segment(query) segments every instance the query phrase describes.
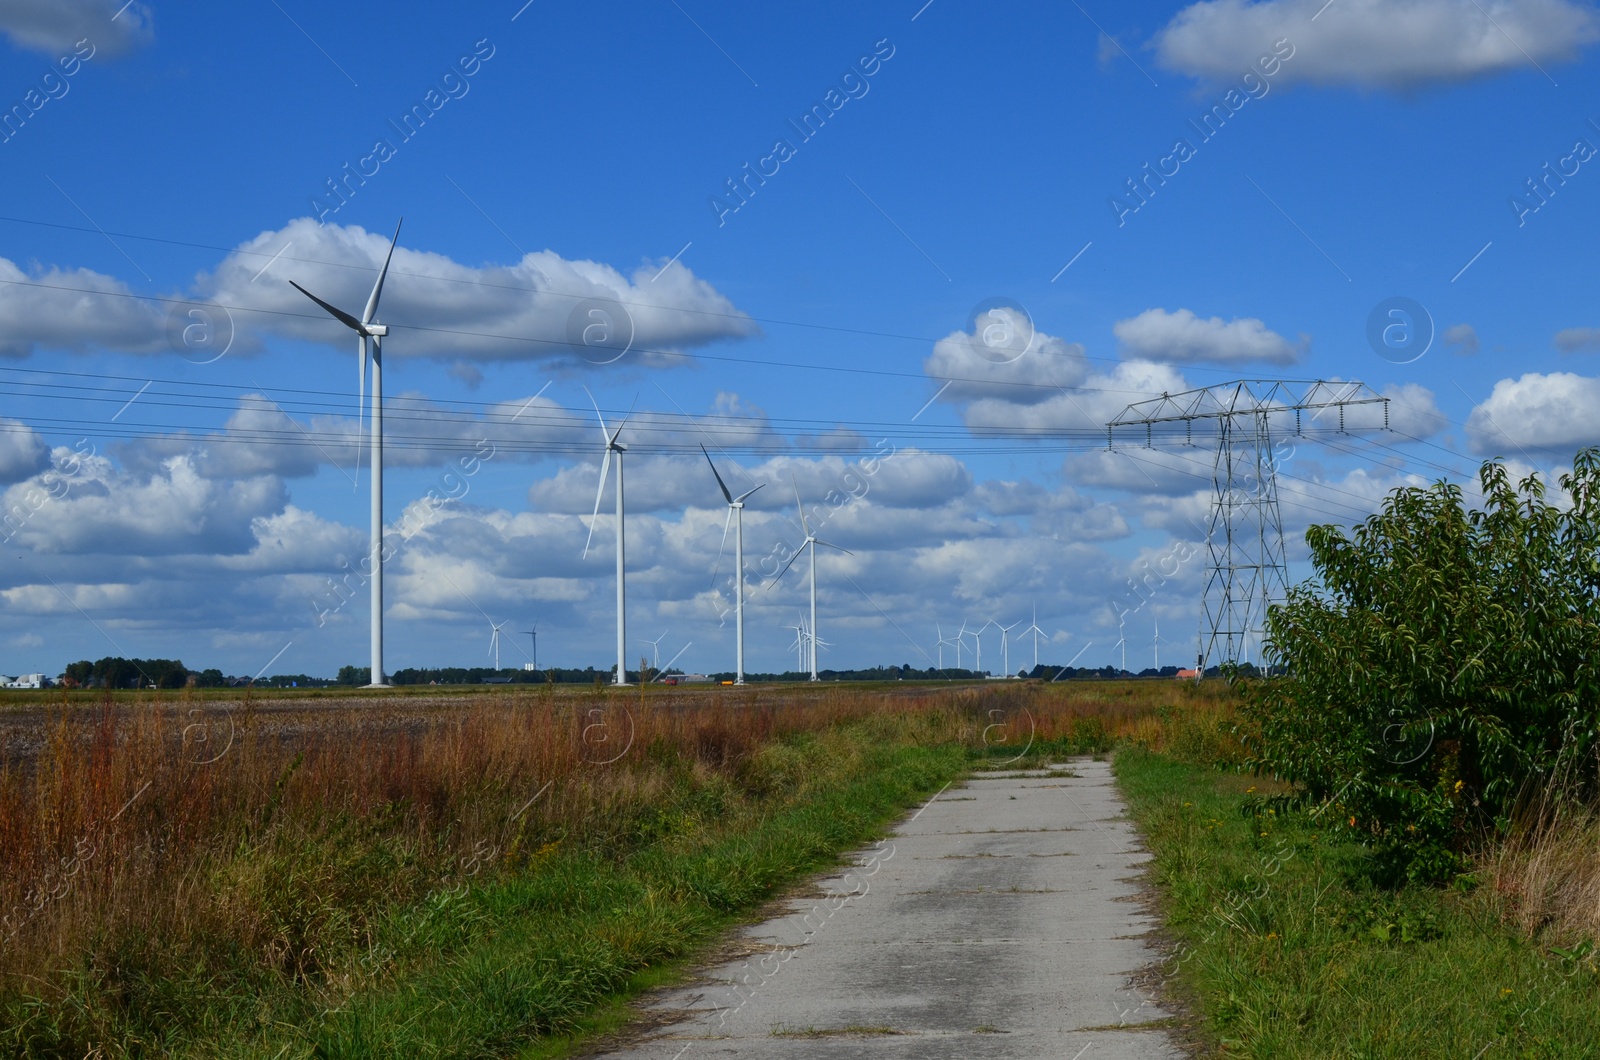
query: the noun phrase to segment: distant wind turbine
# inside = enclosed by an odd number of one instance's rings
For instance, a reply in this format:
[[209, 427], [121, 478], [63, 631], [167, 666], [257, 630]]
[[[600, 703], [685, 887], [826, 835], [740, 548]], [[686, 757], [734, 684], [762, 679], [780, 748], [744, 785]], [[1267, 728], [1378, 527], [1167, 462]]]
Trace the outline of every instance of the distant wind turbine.
[[583, 555], [586, 557], [593, 535], [612, 457], [616, 455], [617, 480], [616, 485], [616, 590], [617, 610], [616, 631], [617, 669], [615, 685], [627, 685], [625, 637], [625, 544], [623, 454], [628, 447], [618, 441], [621, 432], [627, 421], [626, 416], [614, 431], [608, 429], [591, 393], [585, 388], [595, 409], [605, 449], [599, 476], [595, 506]]
[[1019, 625], [1021, 621], [1014, 622], [1009, 626], [1003, 626], [996, 623], [1002, 634], [1002, 665], [1007, 677], [1013, 676], [1009, 668], [1008, 645], [1008, 637], [1009, 631]]
[[[719, 487], [728, 505], [729, 517], [735, 523], [736, 553], [736, 685], [744, 685], [744, 569], [742, 539], [742, 512], [746, 499], [765, 484], [760, 484], [736, 497], [732, 495], [702, 444], [702, 451], [710, 465]], [[728, 522], [725, 518], [723, 542], [724, 548], [727, 534]]]
[[523, 634], [528, 635], [532, 638], [532, 663], [534, 671], [538, 671], [537, 648], [537, 622], [535, 622], [532, 629], [528, 631], [521, 631]]
[[1034, 642], [1034, 667], [1036, 671], [1039, 664], [1038, 655], [1039, 636], [1046, 635], [1042, 629], [1037, 626], [1036, 617], [1036, 605], [1033, 606], [1033, 616], [1031, 625], [1024, 631], [1023, 635], [1032, 635]]
[[652, 666], [659, 672], [660, 668], [659, 661], [659, 645], [661, 641], [665, 639], [669, 631], [663, 631], [663, 635], [654, 640], [645, 639], [645, 643], [651, 644], [653, 649], [652, 660]]
[[[376, 322], [375, 318], [387, 272], [398, 238], [400, 227], [398, 223], [391, 244], [360, 320], [328, 303], [291, 280], [292, 285], [337, 320], [358, 334], [358, 431], [361, 412], [366, 402], [365, 391], [367, 364], [370, 359], [372, 374], [372, 407], [369, 436], [371, 467], [371, 505], [369, 551], [370, 602], [371, 616], [369, 687], [387, 687], [383, 665], [383, 522], [382, 499], [383, 474], [382, 455], [382, 377], [381, 338], [387, 335], [388, 327]], [[359, 470], [359, 441], [357, 455]]]
[[507, 623], [503, 622], [498, 624], [491, 622], [492, 632], [489, 653], [493, 655], [495, 662], [495, 668], [497, 672], [501, 669], [500, 648], [500, 632]]
[[[816, 655], [816, 577], [817, 569], [816, 546], [820, 544], [845, 554], [852, 554], [847, 550], [818, 538], [809, 526], [798, 491], [797, 482], [794, 482], [795, 495], [802, 526], [806, 535], [802, 550], [810, 550], [810, 619], [809, 634], [812, 639], [810, 658], [810, 680], [814, 682], [819, 680]], [[774, 582], [781, 578], [801, 552], [797, 550], [778, 574]]]

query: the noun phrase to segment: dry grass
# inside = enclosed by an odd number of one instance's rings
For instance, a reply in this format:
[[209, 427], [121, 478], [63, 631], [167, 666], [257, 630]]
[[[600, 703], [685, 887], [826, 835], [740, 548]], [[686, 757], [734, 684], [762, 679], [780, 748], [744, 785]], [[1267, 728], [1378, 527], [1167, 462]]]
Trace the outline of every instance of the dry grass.
[[1542, 813], [1532, 818], [1484, 856], [1479, 873], [1504, 901], [1504, 917], [1530, 937], [1541, 934], [1555, 941], [1600, 940], [1600, 811], [1590, 808]]

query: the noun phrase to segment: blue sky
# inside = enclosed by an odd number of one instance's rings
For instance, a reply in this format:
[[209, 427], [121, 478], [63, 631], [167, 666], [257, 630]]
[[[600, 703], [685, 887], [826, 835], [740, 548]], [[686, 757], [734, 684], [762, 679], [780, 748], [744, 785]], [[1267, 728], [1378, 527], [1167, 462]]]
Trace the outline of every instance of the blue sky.
[[[629, 658], [657, 637], [688, 669], [731, 669], [731, 541], [722, 554], [724, 507], [695, 444], [711, 445], [731, 484], [768, 482], [746, 515], [750, 669], [790, 667], [800, 569], [770, 586], [773, 549], [799, 541], [791, 477], [826, 520], [824, 536], [856, 554], [822, 557], [822, 666], [929, 662], [942, 626], [1039, 620], [1046, 661], [1119, 662], [1119, 614], [1130, 667], [1148, 666], [1157, 618], [1166, 662], [1193, 659], [1205, 562], [1188, 559], [1132, 614], [1127, 584], [1163, 556], [1199, 554], [1211, 485], [1209, 450], [1092, 452], [1105, 422], [1133, 400], [1242, 377], [1358, 380], [1391, 397], [1391, 431], [1300, 442], [1279, 483], [1293, 581], [1309, 574], [1300, 540], [1308, 522], [1359, 520], [1393, 487], [1468, 475], [1488, 455], [1548, 471], [1600, 436], [1600, 320], [1586, 295], [1600, 188], [1600, 99], [1590, 58], [1600, 12], [1575, 0], [1379, 0], [1013, 5], [1000, 10], [945, 0], [767, 9], [713, 2], [305, 5], [281, 0], [211, 9], [91, 0], [0, 0], [0, 102], [14, 109], [0, 152], [0, 498], [11, 515], [0, 577], [0, 672], [48, 671], [105, 654], [168, 656], [234, 673], [323, 672], [366, 660], [367, 604], [314, 605], [365, 546], [366, 464], [356, 474], [354, 343], [287, 284], [291, 279], [358, 311], [398, 218], [406, 218], [382, 307], [391, 439], [385, 520], [406, 538], [387, 574], [388, 667], [483, 664], [491, 622], [541, 623], [540, 662], [606, 667], [613, 659], [612, 519], [602, 514], [585, 558], [600, 446], [584, 387], [628, 426]], [[615, 360], [567, 341], [586, 298], [622, 307], [634, 344]], [[1432, 343], [1382, 355], [1368, 339], [1369, 317], [1391, 297], [1420, 305]], [[1015, 361], [988, 357], [972, 313], [995, 303], [1032, 338]], [[816, 106], [828, 117], [804, 139], [794, 123]], [[416, 105], [428, 116], [404, 138], [395, 126]], [[526, 637], [502, 649], [507, 666], [526, 661]], [[765, 166], [738, 200], [725, 185]], [[336, 199], [325, 185], [364, 167]], [[422, 519], [428, 490], [451, 500]]]

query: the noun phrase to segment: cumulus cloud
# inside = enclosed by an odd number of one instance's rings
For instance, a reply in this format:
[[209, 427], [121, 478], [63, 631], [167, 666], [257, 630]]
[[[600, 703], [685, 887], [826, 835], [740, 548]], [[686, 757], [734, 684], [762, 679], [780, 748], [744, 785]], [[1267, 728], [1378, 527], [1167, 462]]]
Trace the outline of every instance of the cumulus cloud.
[[[605, 362], [622, 357], [659, 363], [673, 352], [755, 335], [759, 329], [732, 302], [681, 264], [643, 263], [628, 276], [612, 266], [588, 260], [567, 260], [550, 250], [532, 253], [509, 265], [469, 266], [437, 253], [409, 248], [402, 239], [394, 254], [378, 317], [394, 329], [385, 344], [386, 356], [483, 361], [566, 360]], [[389, 246], [390, 234], [299, 218], [279, 230], [264, 232], [237, 247], [216, 269], [200, 278], [196, 290], [209, 299], [247, 313], [252, 327], [288, 337], [354, 347], [351, 333], [289, 285], [290, 279], [333, 304], [359, 316]]]
[[1435, 82], [1455, 82], [1574, 59], [1581, 47], [1600, 37], [1600, 17], [1590, 5], [1570, 0], [1340, 0], [1319, 13], [1326, 0], [1203, 0], [1182, 9], [1152, 42], [1163, 64], [1173, 70], [1208, 80], [1237, 81], [1281, 40], [1292, 42], [1294, 54], [1275, 75], [1276, 83], [1299, 82], [1403, 90]]
[[1127, 356], [1144, 360], [1191, 364], [1204, 363], [1228, 365], [1252, 362], [1291, 364], [1298, 360], [1309, 343], [1304, 335], [1298, 346], [1272, 331], [1258, 318], [1239, 318], [1226, 322], [1219, 317], [1201, 318], [1188, 309], [1181, 308], [1173, 312], [1154, 307], [1132, 318], [1117, 322], [1112, 329]]
[[25, 423], [0, 417], [0, 486], [22, 481], [40, 472], [50, 464], [50, 450], [42, 437]]
[[1038, 331], [1024, 354], [986, 345], [982, 331], [956, 331], [937, 342], [923, 369], [939, 385], [938, 399], [962, 407], [962, 416], [969, 428], [1036, 429], [1102, 429], [1106, 422], [1132, 402], [1189, 388], [1180, 373], [1169, 365], [1140, 361], [1121, 362], [1107, 371], [1093, 370], [1082, 346]]
[[1442, 341], [1445, 346], [1454, 348], [1453, 352], [1463, 356], [1476, 354], [1480, 348], [1480, 341], [1472, 325], [1462, 323], [1448, 327], [1442, 334]]
[[1579, 327], [1564, 329], [1554, 335], [1554, 344], [1559, 351], [1565, 354], [1600, 351], [1600, 328]]
[[1508, 455], [1508, 449], [1541, 449], [1574, 450], [1600, 442], [1600, 379], [1562, 372], [1552, 373], [1527, 373], [1516, 379], [1500, 379], [1487, 399], [1472, 410], [1465, 425], [1473, 452], [1487, 456]]
[[169, 349], [164, 342], [164, 310], [157, 303], [137, 298], [121, 280], [85, 269], [48, 268], [25, 271], [9, 260], [0, 257], [0, 357], [24, 358], [39, 348], [80, 352], [96, 348], [136, 353], [151, 353]]
[[114, 0], [0, 0], [0, 30], [18, 46], [43, 53], [54, 59], [72, 52], [79, 41], [88, 40], [95, 48], [95, 58], [119, 55], [149, 43], [153, 39], [152, 14], [148, 5], [136, 1], [123, 7]]

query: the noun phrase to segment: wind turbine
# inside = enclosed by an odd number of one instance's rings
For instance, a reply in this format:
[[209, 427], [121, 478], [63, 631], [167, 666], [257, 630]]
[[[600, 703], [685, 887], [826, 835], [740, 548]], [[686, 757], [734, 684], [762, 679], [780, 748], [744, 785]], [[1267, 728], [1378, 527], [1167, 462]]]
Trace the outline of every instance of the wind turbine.
[[1032, 624], [1024, 631], [1024, 635], [1032, 635], [1034, 640], [1034, 667], [1036, 671], [1039, 664], [1038, 659], [1038, 643], [1040, 635], [1045, 635], [1044, 631], [1037, 626], [1036, 619], [1036, 606], [1034, 604]]
[[942, 627], [936, 622], [937, 649], [938, 655], [938, 669], [944, 670], [942, 650], [944, 646], [948, 643], [942, 634]]
[[495, 660], [495, 669], [498, 674], [500, 670], [500, 634], [506, 622], [496, 624], [491, 622], [492, 630], [489, 654], [492, 654]]
[[990, 621], [976, 631], [970, 634], [974, 637], [975, 651], [975, 663], [974, 672], [981, 676], [983, 672], [981, 666], [981, 633], [994, 623]]
[[1117, 647], [1120, 651], [1121, 655], [1121, 671], [1126, 674], [1126, 647], [1124, 623], [1119, 620], [1119, 639], [1117, 643]]
[[669, 631], [664, 631], [660, 637], [654, 640], [645, 639], [645, 642], [651, 644], [653, 649], [652, 662], [653, 668], [660, 672], [659, 657], [659, 644], [667, 636]]
[[797, 667], [796, 672], [802, 672], [806, 669], [805, 660], [805, 648], [806, 644], [804, 620], [802, 616], [796, 625], [783, 627], [796, 631], [795, 642], [793, 646], [797, 649]]
[[358, 432], [361, 412], [366, 404], [365, 388], [367, 365], [370, 358], [372, 374], [372, 411], [370, 420], [371, 508], [368, 564], [369, 568], [371, 621], [370, 648], [370, 687], [388, 687], [383, 667], [382, 438], [381, 338], [387, 335], [388, 327], [374, 321], [387, 271], [398, 239], [399, 223], [360, 320], [314, 295], [293, 281], [292, 285], [336, 319], [358, 334]]
[[[724, 482], [702, 444], [702, 451], [710, 465], [717, 482], [729, 508], [729, 517], [735, 523], [736, 553], [736, 685], [744, 685], [744, 629], [743, 614], [744, 592], [742, 533], [742, 512], [745, 500], [765, 484], [759, 484], [752, 489], [734, 497]], [[727, 534], [728, 521], [726, 519], [723, 542], [724, 548]]]
[[1013, 676], [1009, 669], [1008, 648], [1007, 642], [1009, 631], [1017, 626], [1020, 622], [1014, 622], [1009, 626], [1002, 626], [997, 623], [995, 623], [1002, 633], [1002, 665], [1007, 677]]
[[[812, 643], [810, 655], [810, 680], [814, 682], [819, 680], [816, 663], [816, 575], [817, 569], [816, 546], [820, 544], [848, 555], [852, 553], [845, 549], [819, 539], [809, 526], [798, 491], [797, 482], [794, 482], [797, 507], [806, 537], [801, 549], [810, 549], [810, 620], [809, 633]], [[801, 553], [797, 550], [778, 574], [774, 582], [781, 578]]]
[[537, 623], [535, 622], [532, 629], [528, 631], [520, 631], [532, 638], [532, 647], [533, 649], [532, 658], [533, 670], [538, 671], [537, 658]]
[[583, 555], [586, 557], [592, 538], [613, 453], [616, 455], [617, 480], [616, 487], [616, 516], [617, 520], [616, 553], [617, 624], [616, 629], [617, 669], [615, 684], [621, 686], [627, 684], [625, 637], [625, 547], [623, 455], [627, 448], [618, 441], [621, 431], [626, 423], [626, 416], [614, 431], [609, 431], [591, 393], [585, 388], [595, 409], [605, 449], [601, 467], [594, 510]]
[[1159, 672], [1160, 668], [1159, 659], [1159, 646], [1161, 642], [1159, 631], [1159, 621], [1158, 616], [1153, 613], [1152, 616], [1154, 627], [1154, 634], [1152, 643], [1154, 654], [1154, 661], [1155, 669]]
[[964, 638], [966, 634], [966, 622], [964, 619], [962, 625], [958, 633], [954, 644], [956, 648], [957, 660], [956, 669], [962, 669], [961, 660], [961, 655], [964, 645]]

